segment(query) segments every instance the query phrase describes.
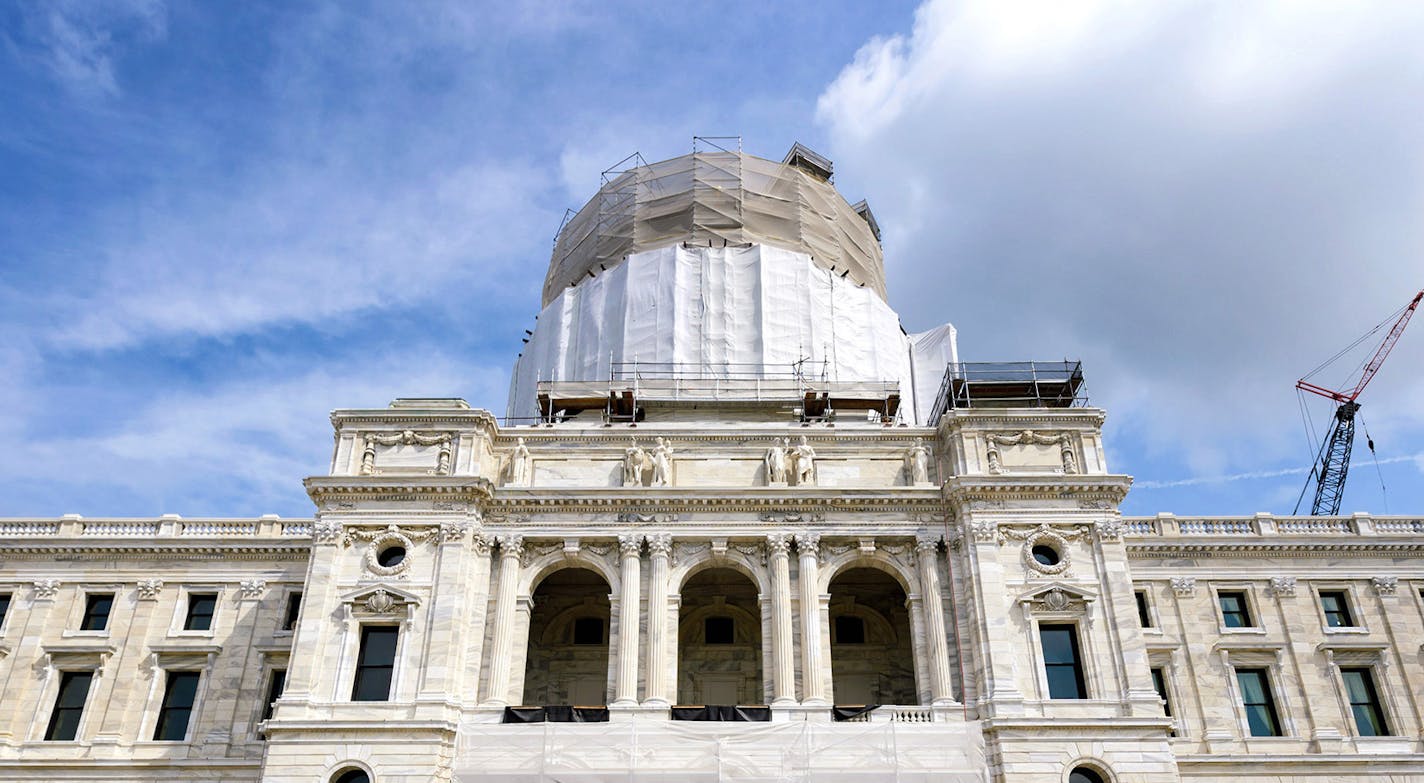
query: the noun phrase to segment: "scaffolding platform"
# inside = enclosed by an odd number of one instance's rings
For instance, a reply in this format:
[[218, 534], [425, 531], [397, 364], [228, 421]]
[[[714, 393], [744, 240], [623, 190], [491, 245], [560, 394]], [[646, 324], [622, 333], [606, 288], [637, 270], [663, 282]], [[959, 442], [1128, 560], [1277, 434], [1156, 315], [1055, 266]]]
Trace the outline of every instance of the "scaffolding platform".
[[929, 422], [932, 426], [951, 408], [1055, 408], [1086, 407], [1088, 403], [1081, 363], [1076, 361], [1040, 362], [1041, 361], [1020, 362], [953, 363], [948, 365]]

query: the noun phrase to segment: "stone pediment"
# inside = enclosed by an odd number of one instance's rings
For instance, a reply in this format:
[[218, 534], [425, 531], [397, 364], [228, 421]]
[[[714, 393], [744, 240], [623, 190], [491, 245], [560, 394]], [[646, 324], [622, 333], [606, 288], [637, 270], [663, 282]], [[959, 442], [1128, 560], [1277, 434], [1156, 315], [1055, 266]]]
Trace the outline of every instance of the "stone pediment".
[[1044, 613], [1081, 613], [1086, 611], [1088, 605], [1097, 600], [1098, 595], [1091, 590], [1060, 582], [1054, 582], [1021, 594], [1016, 601], [1028, 611]]
[[408, 625], [412, 622], [415, 610], [421, 602], [419, 596], [388, 583], [378, 583], [364, 586], [340, 596], [340, 602], [347, 610], [347, 619], [354, 619], [365, 622], [381, 620], [401, 621]]

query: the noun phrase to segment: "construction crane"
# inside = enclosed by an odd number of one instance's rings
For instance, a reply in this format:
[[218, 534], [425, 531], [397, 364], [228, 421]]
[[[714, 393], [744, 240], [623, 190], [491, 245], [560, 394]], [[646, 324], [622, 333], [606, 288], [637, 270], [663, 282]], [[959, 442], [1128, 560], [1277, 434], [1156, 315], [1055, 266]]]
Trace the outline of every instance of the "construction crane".
[[1337, 391], [1312, 383], [1306, 380], [1388, 323], [1387, 319], [1349, 347], [1297, 382], [1296, 389], [1325, 397], [1337, 403], [1333, 423], [1313, 465], [1310, 477], [1301, 495], [1302, 500], [1312, 481], [1316, 485], [1311, 515], [1333, 516], [1339, 513], [1352, 452], [1356, 414], [1360, 407], [1356, 400], [1375, 375], [1398, 340], [1414, 312], [1424, 298], [1423, 289], [1398, 314], [1397, 319], [1351, 389], [1347, 391]]

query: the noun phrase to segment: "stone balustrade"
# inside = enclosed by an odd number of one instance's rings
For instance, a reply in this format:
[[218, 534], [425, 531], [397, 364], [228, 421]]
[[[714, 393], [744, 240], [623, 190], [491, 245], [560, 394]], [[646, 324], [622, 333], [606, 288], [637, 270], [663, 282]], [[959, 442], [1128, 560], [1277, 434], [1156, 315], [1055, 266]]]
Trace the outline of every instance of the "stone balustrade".
[[1280, 516], [1262, 513], [1251, 516], [1229, 516], [1187, 517], [1164, 513], [1151, 517], [1124, 517], [1122, 521], [1123, 535], [1130, 539], [1198, 537], [1309, 536], [1390, 536], [1424, 534], [1424, 518], [1409, 516], [1377, 516], [1364, 513], [1334, 517], [1312, 516]]
[[59, 518], [0, 518], [0, 538], [82, 537], [89, 538], [242, 538], [310, 538], [313, 523], [312, 519], [283, 519], [271, 514], [255, 518], [203, 518], [185, 519], [173, 514], [155, 518], [103, 518], [87, 519], [77, 515], [67, 515]]

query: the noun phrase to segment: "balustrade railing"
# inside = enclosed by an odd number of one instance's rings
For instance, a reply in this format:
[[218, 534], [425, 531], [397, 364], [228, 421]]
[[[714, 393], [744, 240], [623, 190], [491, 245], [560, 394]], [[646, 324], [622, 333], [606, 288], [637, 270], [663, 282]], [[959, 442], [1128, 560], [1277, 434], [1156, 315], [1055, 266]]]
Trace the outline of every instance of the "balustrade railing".
[[1131, 540], [1169, 537], [1231, 537], [1264, 536], [1304, 537], [1313, 536], [1394, 536], [1424, 534], [1424, 519], [1416, 517], [1382, 516], [1358, 513], [1350, 516], [1278, 516], [1269, 514], [1235, 517], [1181, 517], [1170, 514], [1160, 514], [1154, 517], [1126, 517], [1122, 519], [1123, 535]]
[[173, 515], [156, 518], [115, 518], [85, 519], [75, 514], [55, 519], [0, 519], [0, 538], [67, 537], [100, 538], [167, 538], [171, 537], [236, 539], [245, 538], [297, 538], [310, 536], [314, 520], [306, 519], [283, 520], [272, 515], [254, 519], [186, 519]]

